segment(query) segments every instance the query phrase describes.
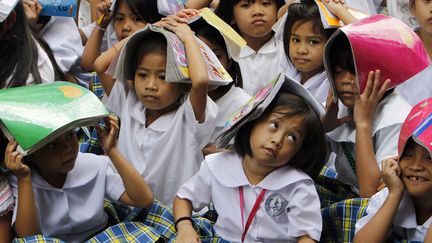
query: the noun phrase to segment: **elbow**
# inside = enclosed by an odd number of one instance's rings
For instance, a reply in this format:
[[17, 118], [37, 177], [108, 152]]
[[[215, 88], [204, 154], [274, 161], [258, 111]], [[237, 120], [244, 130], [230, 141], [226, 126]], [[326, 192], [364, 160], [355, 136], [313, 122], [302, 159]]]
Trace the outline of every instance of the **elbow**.
[[102, 65], [100, 60], [98, 59], [96, 59], [93, 66], [94, 66], [94, 71], [95, 71], [99, 74], [104, 74], [106, 70], [106, 67], [103, 65]]
[[207, 75], [207, 74], [205, 75], [201, 75], [197, 77], [194, 77], [193, 81], [192, 79], [192, 87], [193, 87], [200, 90], [207, 90], [208, 88], [209, 79]]
[[151, 194], [143, 201], [143, 206], [141, 207], [146, 208], [150, 208], [154, 201], [154, 197], [153, 193], [149, 193]]
[[82, 58], [80, 62], [80, 65], [83, 70], [90, 72], [94, 71], [94, 68], [93, 63], [92, 63], [88, 61], [84, 58]]

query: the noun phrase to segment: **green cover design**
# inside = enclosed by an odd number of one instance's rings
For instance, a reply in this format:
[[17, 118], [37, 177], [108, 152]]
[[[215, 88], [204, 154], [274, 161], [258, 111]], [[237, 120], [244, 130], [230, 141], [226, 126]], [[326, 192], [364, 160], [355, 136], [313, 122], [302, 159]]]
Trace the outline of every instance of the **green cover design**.
[[25, 152], [58, 130], [60, 130], [59, 136], [65, 131], [81, 125], [85, 123], [95, 123], [103, 117], [108, 115], [108, 111], [96, 96], [88, 90], [78, 85], [66, 82], [54, 82], [54, 83], [6, 89], [0, 91], [0, 117], [10, 135], [15, 138]]

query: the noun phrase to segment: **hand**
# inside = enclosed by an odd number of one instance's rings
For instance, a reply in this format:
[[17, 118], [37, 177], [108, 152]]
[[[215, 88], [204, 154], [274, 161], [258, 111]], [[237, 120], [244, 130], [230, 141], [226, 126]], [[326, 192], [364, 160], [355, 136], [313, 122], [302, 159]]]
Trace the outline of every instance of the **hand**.
[[369, 73], [367, 83], [364, 92], [360, 96], [357, 86], [353, 85], [355, 99], [354, 103], [354, 120], [356, 124], [356, 127], [365, 125], [366, 126], [371, 126], [373, 117], [376, 107], [382, 98], [386, 91], [388, 84], [391, 81], [388, 79], [380, 86], [380, 70], [376, 70], [374, 74], [373, 70]]
[[331, 13], [339, 17], [341, 13], [341, 11], [347, 11], [347, 6], [342, 3], [344, 3], [343, 0], [322, 0], [323, 3], [328, 9]]
[[28, 22], [29, 22], [35, 25], [37, 23], [39, 16], [39, 15], [42, 10], [42, 5], [37, 1], [39, 0], [23, 0], [23, 3], [25, 12]]
[[178, 11], [175, 16], [180, 17], [178, 18], [186, 19], [190, 18], [199, 14], [199, 10], [193, 9], [183, 9], [179, 11]]
[[16, 149], [18, 144], [15, 140], [10, 140], [5, 150], [5, 164], [6, 168], [10, 170], [17, 178], [22, 178], [27, 177], [31, 175], [31, 171], [29, 167], [21, 162], [23, 157]]
[[389, 193], [396, 193], [396, 194], [401, 196], [405, 188], [403, 183], [400, 177], [401, 172], [397, 160], [396, 162], [397, 157], [393, 157], [382, 161], [382, 178], [385, 184], [388, 188], [389, 189]]
[[175, 33], [184, 44], [187, 40], [191, 39], [195, 40], [195, 36], [193, 32], [187, 24], [183, 23], [177, 21], [175, 17], [171, 15], [171, 16], [166, 17], [161, 20], [158, 25]]
[[326, 102], [326, 111], [325, 115], [321, 118], [321, 122], [323, 126], [325, 134], [326, 133], [332, 131], [343, 124], [352, 121], [352, 116], [346, 116], [338, 119], [337, 117], [339, 109], [338, 106], [338, 101], [334, 102], [333, 92], [330, 89], [329, 91]]
[[113, 17], [113, 14], [110, 9], [111, 5], [111, 0], [102, 0], [96, 5], [97, 15], [97, 19], [98, 19], [96, 24], [100, 27], [103, 28], [107, 28], [109, 24]]
[[180, 222], [177, 227], [178, 227], [178, 234], [175, 242], [178, 243], [197, 243], [201, 242], [201, 241], [198, 235], [192, 225], [188, 224], [182, 225], [182, 222]]
[[95, 128], [97, 129], [99, 142], [106, 154], [110, 153], [112, 149], [116, 147], [117, 137], [119, 130], [118, 122], [118, 118], [112, 115], [111, 115], [105, 119], [105, 128], [97, 127]]

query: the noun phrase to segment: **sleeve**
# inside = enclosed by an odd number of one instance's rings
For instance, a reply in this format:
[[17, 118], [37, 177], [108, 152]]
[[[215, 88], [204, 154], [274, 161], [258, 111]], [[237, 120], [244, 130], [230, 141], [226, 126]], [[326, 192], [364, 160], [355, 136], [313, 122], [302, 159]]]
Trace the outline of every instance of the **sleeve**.
[[14, 199], [9, 183], [7, 179], [4, 175], [0, 175], [0, 216], [2, 216], [12, 210], [13, 210], [14, 204]]
[[322, 220], [320, 206], [320, 200], [316, 191], [313, 181], [306, 180], [308, 181], [301, 181], [296, 183], [294, 188], [291, 199], [288, 205], [288, 218], [289, 226], [288, 231], [289, 235], [296, 238], [305, 235], [307, 235], [318, 242], [320, 239], [322, 227]]
[[371, 198], [367, 207], [366, 212], [366, 216], [363, 217], [358, 220], [355, 225], [355, 233], [356, 233], [368, 223], [373, 217], [377, 212], [384, 202], [387, 197], [388, 193], [388, 190], [389, 189], [385, 188], [380, 191], [371, 197]]
[[196, 120], [192, 105], [190, 101], [190, 95], [185, 102], [185, 116], [187, 125], [195, 135], [195, 137], [201, 149], [205, 147], [209, 142], [214, 130], [216, 126], [216, 117], [218, 112], [218, 108], [216, 104], [207, 96], [207, 101], [205, 115], [205, 121], [202, 123], [200, 123]]
[[178, 189], [177, 196], [180, 198], [189, 200], [192, 204], [193, 209], [197, 212], [201, 210], [211, 202], [212, 198], [212, 175], [206, 162], [203, 161], [200, 169], [197, 174], [190, 179]]
[[[18, 201], [18, 193], [17, 182], [17, 178], [13, 175], [12, 174], [8, 176], [8, 180], [12, 194], [16, 201]], [[17, 206], [16, 204], [13, 208], [13, 214], [11, 222], [11, 226], [12, 225], [15, 223], [17, 211]]]
[[126, 103], [127, 94], [126, 89], [125, 83], [119, 80], [115, 81], [114, 85], [110, 94], [108, 97], [106, 104], [105, 104], [109, 111], [114, 113], [121, 118], [123, 108]]
[[379, 168], [381, 169], [382, 160], [397, 155], [398, 153], [397, 147], [398, 143], [398, 139], [402, 124], [395, 124], [390, 126], [389, 126], [379, 130], [375, 135], [374, 138], [375, 155]]
[[112, 168], [109, 165], [109, 163], [112, 163], [107, 156], [106, 159], [105, 164], [106, 162], [106, 180], [105, 195], [111, 200], [118, 201], [121, 196], [125, 191], [125, 188], [122, 180], [120, 175], [114, 172]]

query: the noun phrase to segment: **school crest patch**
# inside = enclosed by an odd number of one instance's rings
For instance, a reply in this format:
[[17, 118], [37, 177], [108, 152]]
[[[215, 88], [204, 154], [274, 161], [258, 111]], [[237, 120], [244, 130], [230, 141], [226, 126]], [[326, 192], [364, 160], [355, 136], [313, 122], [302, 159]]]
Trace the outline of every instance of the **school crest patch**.
[[275, 217], [283, 213], [288, 203], [287, 199], [281, 194], [279, 193], [274, 193], [270, 195], [269, 195], [266, 200], [265, 202], [265, 206], [267, 214], [272, 217]]

